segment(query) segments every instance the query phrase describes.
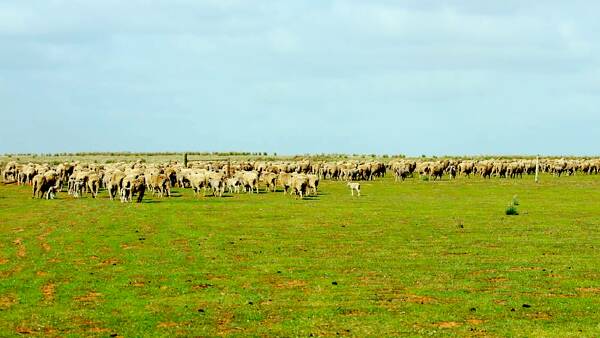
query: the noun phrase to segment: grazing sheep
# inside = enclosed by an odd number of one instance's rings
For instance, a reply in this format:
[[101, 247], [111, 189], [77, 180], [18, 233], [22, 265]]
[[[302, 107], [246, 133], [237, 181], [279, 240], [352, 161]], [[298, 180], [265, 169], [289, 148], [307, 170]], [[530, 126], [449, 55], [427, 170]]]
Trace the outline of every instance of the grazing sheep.
[[91, 193], [93, 198], [96, 198], [99, 188], [100, 184], [100, 180], [98, 175], [96, 174], [90, 174], [88, 177], [87, 183], [87, 187], [88, 189]]
[[308, 181], [308, 188], [309, 192], [311, 192], [311, 190], [314, 195], [317, 195], [318, 186], [320, 181], [318, 175], [311, 174], [307, 175]]
[[267, 192], [268, 191], [275, 192], [276, 188], [277, 179], [277, 175], [273, 173], [267, 173], [261, 176], [261, 180], [265, 183]]
[[351, 195], [354, 196], [354, 192], [356, 191], [357, 192], [357, 196], [361, 196], [360, 187], [360, 183], [354, 182], [348, 182], [347, 185], [350, 189], [351, 191]]
[[210, 180], [209, 178], [208, 185], [209, 187], [212, 191], [213, 196], [217, 196], [222, 197], [225, 187], [224, 183], [222, 179], [215, 178], [211, 178]]
[[137, 192], [138, 196], [136, 202], [140, 204], [143, 199], [146, 187], [145, 185], [145, 181], [143, 177], [144, 176], [133, 179], [130, 179], [130, 175], [124, 179], [123, 184], [121, 191], [121, 203], [127, 202], [131, 202], [133, 197]]
[[170, 197], [170, 192], [171, 182], [168, 176], [164, 174], [160, 174], [156, 175], [152, 175], [147, 181], [149, 181], [148, 187], [152, 192], [152, 196], [154, 196], [156, 192], [160, 198], [165, 196]]
[[110, 201], [111, 200], [113, 200], [121, 191], [123, 179], [125, 178], [125, 174], [121, 171], [117, 170], [110, 175], [108, 180], [106, 184], [106, 188], [109, 194]]
[[[34, 176], [32, 180], [32, 198], [42, 198], [45, 196], [49, 199], [54, 196], [59, 183], [58, 180], [58, 174], [53, 171], [48, 171], [48, 172]], [[50, 195], [47, 193], [52, 189], [52, 194]]]
[[290, 194], [294, 194], [297, 195], [301, 199], [307, 194], [307, 190], [309, 182], [308, 178], [303, 174], [299, 175], [293, 175], [290, 181], [290, 187], [291, 189]]
[[240, 190], [242, 183], [240, 178], [234, 177], [235, 178], [230, 178], [226, 179], [226, 185], [229, 193], [234, 193], [232, 192], [239, 193], [240, 193]]

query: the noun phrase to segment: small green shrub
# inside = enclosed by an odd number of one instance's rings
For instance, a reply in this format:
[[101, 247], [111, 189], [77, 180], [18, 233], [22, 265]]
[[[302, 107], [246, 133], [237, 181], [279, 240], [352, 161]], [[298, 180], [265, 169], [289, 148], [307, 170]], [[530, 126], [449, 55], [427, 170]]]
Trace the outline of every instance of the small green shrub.
[[505, 214], [510, 216], [511, 215], [517, 215], [519, 214], [516, 206], [511, 204], [511, 205], [508, 206], [505, 211]]

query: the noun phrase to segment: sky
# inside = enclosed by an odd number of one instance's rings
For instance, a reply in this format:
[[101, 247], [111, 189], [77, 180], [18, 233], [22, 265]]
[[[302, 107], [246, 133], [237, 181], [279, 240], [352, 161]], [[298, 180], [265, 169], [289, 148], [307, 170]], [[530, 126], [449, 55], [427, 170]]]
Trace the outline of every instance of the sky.
[[262, 151], [284, 154], [325, 153], [364, 153], [421, 155], [514, 154], [600, 155], [600, 26], [598, 1], [499, 1], [285, 0], [85, 0], [1, 0], [0, 5], [0, 153], [102, 151]]

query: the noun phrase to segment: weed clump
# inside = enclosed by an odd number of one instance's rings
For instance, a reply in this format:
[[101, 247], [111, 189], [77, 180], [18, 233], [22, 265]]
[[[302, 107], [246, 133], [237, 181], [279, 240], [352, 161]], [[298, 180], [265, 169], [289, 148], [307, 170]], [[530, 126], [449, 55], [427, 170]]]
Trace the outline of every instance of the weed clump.
[[512, 200], [507, 207], [505, 211], [505, 214], [510, 216], [513, 215], [519, 215], [519, 213], [517, 207], [519, 204], [519, 202], [517, 196], [515, 195]]

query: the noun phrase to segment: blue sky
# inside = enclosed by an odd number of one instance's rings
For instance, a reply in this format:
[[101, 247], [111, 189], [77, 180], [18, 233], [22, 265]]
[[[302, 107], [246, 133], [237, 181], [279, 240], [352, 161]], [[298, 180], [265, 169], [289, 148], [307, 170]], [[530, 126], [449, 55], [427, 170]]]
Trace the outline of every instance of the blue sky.
[[3, 0], [0, 9], [0, 152], [5, 152], [244, 150], [288, 154], [318, 152], [432, 154], [600, 154], [600, 44], [599, 1], [358, 1], [310, 1], [192, 0], [116, 1]]

